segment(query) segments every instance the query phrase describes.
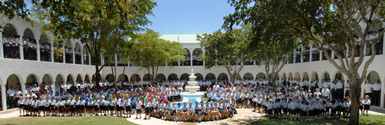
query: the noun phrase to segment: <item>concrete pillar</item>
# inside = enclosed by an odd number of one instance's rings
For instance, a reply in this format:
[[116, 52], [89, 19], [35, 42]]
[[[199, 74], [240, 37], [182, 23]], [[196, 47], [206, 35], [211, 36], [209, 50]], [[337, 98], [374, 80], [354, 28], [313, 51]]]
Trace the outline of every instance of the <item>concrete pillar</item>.
[[382, 54], [385, 54], [385, 32], [383, 35], [383, 46], [382, 44], [383, 48], [382, 46], [383, 51], [382, 49]]
[[293, 58], [293, 62], [291, 63], [296, 63], [296, 50], [294, 50], [293, 55], [294, 55]]
[[91, 65], [91, 56], [89, 52], [88, 54], [88, 59], [89, 57], [88, 61], [88, 65]]
[[3, 111], [7, 110], [7, 99], [6, 94], [5, 83], [3, 84], [1, 84], [1, 91], [2, 103], [2, 107]]
[[104, 65], [105, 62], [103, 56], [100, 56], [101, 60], [101, 64], [99, 65]]
[[368, 43], [364, 44], [364, 56], [366, 56], [366, 54], [367, 48], [366, 44], [369, 44], [370, 43]]
[[25, 93], [26, 89], [25, 83], [20, 83], [21, 85], [22, 97], [25, 98], [25, 95], [28, 93]]
[[190, 50], [190, 66], [193, 66], [193, 51]]
[[[4, 51], [3, 48], [4, 50], [3, 46], [3, 42], [0, 42], [0, 59], [3, 58], [4, 58]], [[0, 30], [0, 40], [3, 40], [2, 36], [2, 32]]]
[[385, 95], [384, 91], [384, 87], [383, 83], [381, 83], [381, 87], [380, 98], [380, 106], [381, 108], [385, 108], [384, 105], [384, 95], [385, 97], [384, 93]]
[[76, 52], [75, 51], [75, 47], [73, 45], [72, 50], [72, 64], [75, 64], [76, 59], [75, 58]]
[[312, 53], [313, 46], [312, 43], [310, 43], [309, 56], [309, 62], [312, 62], [312, 55], [313, 51]]
[[40, 61], [40, 40], [38, 39], [36, 39], [37, 51], [36, 49], [37, 53], [36, 51], [37, 55], [37, 61]]
[[19, 43], [20, 43], [19, 48], [19, 56], [21, 60], [24, 60], [24, 56], [23, 47], [24, 47], [23, 44], [24, 46], [23, 39], [22, 40], [23, 36], [22, 35], [18, 35], [20, 36]]
[[303, 61], [304, 52], [304, 48], [305, 47], [301, 46], [300, 51], [300, 63], [304, 62]]
[[51, 62], [54, 62], [54, 57], [55, 59], [54, 54], [53, 45], [53, 41], [49, 42], [51, 43], [50, 46], [51, 46], [50, 49], [50, 54]]
[[84, 53], [84, 48], [82, 46], [81, 50], [80, 55], [81, 53], [81, 65], [84, 65], [84, 58], [83, 55], [84, 57], [83, 53], [84, 55], [83, 51]]
[[65, 47], [65, 43], [63, 43], [63, 47], [62, 48], [63, 52], [62, 56], [63, 60], [62, 58], [63, 62], [61, 63], [66, 63], [66, 53], [65, 49], [66, 51]]
[[319, 51], [320, 56], [319, 54], [319, 60], [322, 61], [323, 52], [319, 50], [316, 51]]

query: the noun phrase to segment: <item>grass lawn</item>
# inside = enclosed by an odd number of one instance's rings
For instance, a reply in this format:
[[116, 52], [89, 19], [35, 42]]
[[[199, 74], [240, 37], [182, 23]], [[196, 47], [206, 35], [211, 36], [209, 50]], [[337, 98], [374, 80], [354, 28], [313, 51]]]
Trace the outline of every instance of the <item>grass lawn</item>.
[[128, 125], [134, 125], [136, 124], [130, 122], [123, 118], [104, 116], [88, 116], [84, 117], [22, 117], [16, 118], [0, 119], [0, 124], [3, 125], [16, 125], [21, 124], [26, 125], [24, 124], [33, 125], [69, 125], [67, 124], [76, 125], [123, 125], [121, 124]]
[[[298, 125], [296, 124], [309, 125], [329, 124], [336, 125], [344, 125], [348, 123], [349, 119], [347, 118], [331, 119], [327, 119], [309, 122], [310, 121], [304, 122], [298, 121], [293, 121], [288, 119], [272, 118], [264, 117], [260, 117], [262, 118], [258, 120], [251, 123], [252, 125], [256, 124], [260, 124], [279, 125], [288, 125], [293, 124]], [[380, 125], [385, 124], [385, 115], [371, 115], [369, 116], [360, 116], [360, 120], [359, 121], [361, 125], [371, 125], [375, 124], [376, 125]]]

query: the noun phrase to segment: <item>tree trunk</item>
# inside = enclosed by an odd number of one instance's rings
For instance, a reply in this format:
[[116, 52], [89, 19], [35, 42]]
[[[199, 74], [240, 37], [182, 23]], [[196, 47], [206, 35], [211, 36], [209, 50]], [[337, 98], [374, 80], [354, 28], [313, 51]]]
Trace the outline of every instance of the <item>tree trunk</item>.
[[351, 104], [351, 108], [349, 121], [349, 125], [358, 125], [359, 123], [359, 104], [360, 106], [359, 100], [361, 93], [360, 85], [359, 82], [361, 81], [356, 78], [351, 78], [353, 79], [352, 83], [354, 83], [350, 85], [350, 92]]

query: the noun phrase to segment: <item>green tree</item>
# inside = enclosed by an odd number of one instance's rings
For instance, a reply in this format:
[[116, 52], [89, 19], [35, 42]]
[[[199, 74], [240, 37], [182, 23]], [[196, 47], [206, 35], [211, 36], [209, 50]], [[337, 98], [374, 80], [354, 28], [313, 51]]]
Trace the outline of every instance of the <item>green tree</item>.
[[206, 54], [202, 57], [205, 62], [205, 68], [209, 69], [215, 66], [223, 66], [226, 68], [227, 72], [230, 76], [230, 81], [234, 83], [237, 76], [244, 66], [244, 62], [252, 61], [252, 54], [248, 47], [250, 40], [251, 36], [250, 31], [250, 25], [243, 25], [242, 28], [238, 29], [227, 30], [224, 33], [220, 30], [217, 31], [211, 34], [205, 34], [197, 36], [198, 41], [200, 41], [201, 47], [205, 50]]
[[[265, 68], [265, 72], [269, 81], [273, 85], [278, 77], [280, 72], [287, 62], [290, 57], [289, 55], [293, 53], [293, 50], [299, 47], [299, 45], [297, 41], [298, 37], [293, 30], [285, 27], [285, 22], [281, 19], [286, 17], [285, 13], [281, 13], [275, 10], [281, 8], [272, 8], [269, 6], [264, 6], [262, 1], [261, 3], [256, 3], [259, 5], [254, 7], [246, 8], [242, 15], [238, 15], [239, 13], [238, 11], [225, 17], [225, 21], [223, 27], [227, 29], [231, 29], [234, 25], [238, 25], [241, 23], [246, 23], [251, 25], [251, 33], [253, 34], [249, 44], [250, 49], [253, 53], [252, 57], [264, 63]], [[236, 8], [241, 7], [241, 3], [237, 1], [233, 1], [231, 5]]]
[[29, 17], [30, 13], [31, 15], [30, 9], [27, 8], [25, 0], [2, 0], [0, 3], [0, 27], [1, 31], [3, 30], [3, 26], [11, 20], [9, 19], [11, 19], [16, 16], [17, 17], [25, 19], [27, 21], [31, 21]]
[[[47, 22], [44, 29], [51, 31], [54, 35], [64, 39], [79, 39], [85, 44], [86, 48], [90, 54], [95, 66], [96, 84], [101, 80], [100, 72], [103, 67], [111, 61], [114, 57], [115, 50], [110, 48], [120, 45], [127, 37], [131, 37], [138, 31], [143, 30], [143, 26], [147, 25], [150, 22], [146, 16], [152, 14], [152, 9], [157, 3], [148, 0], [144, 1], [128, 0], [52, 0], [42, 0], [38, 1], [41, 11], [40, 15], [37, 15], [40, 19]], [[99, 64], [103, 55], [106, 57], [104, 65]]]
[[161, 39], [159, 34], [149, 29], [148, 29], [146, 33], [141, 34], [137, 34], [131, 41], [133, 45], [129, 52], [131, 53], [130, 56], [130, 61], [143, 68], [147, 70], [147, 71], [151, 76], [154, 83], [156, 81], [156, 77], [154, 77], [158, 74], [158, 70], [160, 66], [164, 66], [167, 61], [167, 64], [172, 64], [172, 62], [179, 61], [183, 61], [185, 60], [183, 55], [185, 51], [184, 49], [179, 42], [172, 42], [167, 40]]
[[[359, 99], [361, 91], [361, 85], [367, 77], [367, 69], [373, 61], [376, 55], [375, 47], [385, 30], [381, 30], [385, 12], [385, 3], [380, 0], [363, 1], [351, 0], [340, 1], [336, 0], [308, 1], [302, 0], [288, 0], [284, 1], [280, 0], [274, 1], [242, 0], [231, 0], [230, 4], [235, 6], [236, 10], [236, 14], [230, 15], [242, 19], [247, 19], [250, 13], [248, 13], [248, 9], [253, 8], [267, 7], [287, 16], [278, 20], [271, 20], [272, 22], [284, 20], [285, 24], [285, 28], [293, 29], [298, 34], [299, 34], [302, 41], [308, 41], [324, 54], [330, 63], [341, 72], [346, 75], [351, 83], [350, 86], [350, 94], [352, 103], [351, 114], [349, 121], [349, 124], [358, 124], [359, 110]], [[370, 45], [371, 53], [368, 57], [365, 57], [364, 49], [366, 45]], [[336, 58], [329, 56], [329, 51], [334, 53]], [[232, 20], [231, 22], [236, 22], [236, 20]]]

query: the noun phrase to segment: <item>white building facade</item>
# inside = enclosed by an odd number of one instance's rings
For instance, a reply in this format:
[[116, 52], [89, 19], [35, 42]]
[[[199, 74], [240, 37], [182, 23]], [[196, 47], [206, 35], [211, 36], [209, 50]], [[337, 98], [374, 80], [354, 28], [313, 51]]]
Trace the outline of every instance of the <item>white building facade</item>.
[[[78, 40], [65, 41], [60, 45], [56, 45], [52, 38], [47, 35], [42, 34], [42, 24], [36, 23], [32, 24], [21, 19], [14, 18], [3, 25], [4, 29], [1, 33], [0, 54], [0, 77], [2, 109], [6, 111], [6, 91], [11, 86], [20, 86], [22, 90], [26, 90], [26, 85], [35, 83], [42, 84], [40, 83], [80, 82], [90, 82], [94, 81], [95, 68], [91, 63], [90, 55], [86, 51], [85, 46]], [[167, 80], [176, 79], [187, 79], [192, 67], [199, 80], [228, 79], [229, 75], [224, 67], [215, 67], [208, 69], [204, 68], [205, 62], [200, 60], [200, 55], [205, 53], [205, 50], [201, 49], [199, 41], [196, 40], [198, 34], [170, 34], [161, 36], [163, 39], [180, 42], [186, 50], [186, 62], [177, 62], [160, 67], [157, 75], [157, 79]], [[339, 79], [346, 80], [347, 77], [341, 73], [323, 57], [322, 53], [311, 47], [303, 47], [293, 51], [293, 58], [282, 70], [279, 74], [279, 78], [296, 79], [300, 81], [305, 80], [311, 81], [315, 79], [323, 80], [324, 79]], [[380, 107], [384, 108], [385, 94], [383, 81], [385, 80], [385, 63], [384, 46], [385, 38], [382, 38], [376, 51], [377, 55], [374, 61], [368, 68], [368, 79], [374, 84], [378, 79], [382, 81], [381, 92], [381, 102]], [[117, 74], [116, 81], [147, 81], [147, 72], [134, 64], [129, 62], [122, 62], [117, 59]], [[248, 62], [239, 74], [241, 79], [258, 79], [266, 77], [263, 63], [258, 65], [259, 61]], [[17, 39], [21, 45], [15, 48], [19, 51], [15, 59], [10, 57], [6, 48], [3, 37], [12, 38], [9, 36], [17, 36], [11, 39]], [[36, 58], [29, 58], [24, 52], [23, 43], [25, 38], [35, 42], [36, 46], [35, 54]], [[111, 72], [111, 68], [107, 66], [101, 72], [103, 80], [112, 81], [114, 77]], [[60, 47], [66, 52], [67, 50], [75, 54], [66, 54], [60, 55], [52, 49], [56, 47]], [[42, 51], [41, 48], [41, 42], [50, 47], [49, 51]], [[364, 51], [369, 55], [368, 46]], [[367, 55], [365, 61], [370, 57]], [[45, 52], [45, 57], [41, 56]], [[305, 54], [296, 54], [299, 52]], [[102, 59], [101, 63], [105, 62]], [[123, 68], [125, 70], [123, 75]]]

